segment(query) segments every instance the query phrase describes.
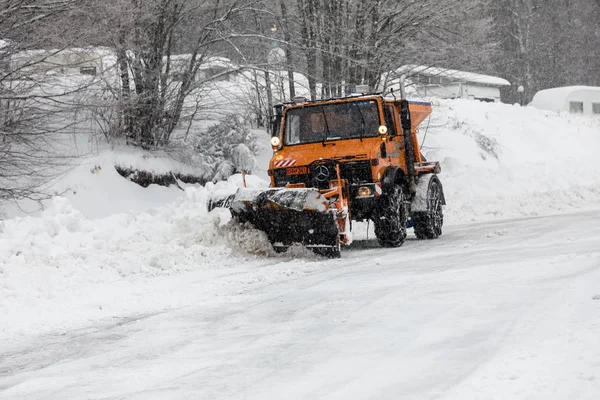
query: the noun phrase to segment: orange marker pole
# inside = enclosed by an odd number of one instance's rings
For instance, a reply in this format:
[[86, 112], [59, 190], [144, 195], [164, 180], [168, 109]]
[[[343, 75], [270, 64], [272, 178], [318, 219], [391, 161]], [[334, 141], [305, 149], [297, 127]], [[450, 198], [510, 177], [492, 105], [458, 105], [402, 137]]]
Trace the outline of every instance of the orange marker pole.
[[242, 177], [243, 181], [243, 185], [246, 189], [247, 186], [246, 179], [246, 174], [245, 170], [241, 170]]

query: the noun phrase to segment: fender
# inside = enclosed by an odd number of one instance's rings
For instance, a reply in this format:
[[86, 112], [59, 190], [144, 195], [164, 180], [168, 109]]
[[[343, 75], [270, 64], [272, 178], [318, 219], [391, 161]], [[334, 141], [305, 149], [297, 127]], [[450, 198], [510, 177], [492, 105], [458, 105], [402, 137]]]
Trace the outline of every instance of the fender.
[[395, 184], [402, 185], [406, 193], [406, 187], [407, 183], [404, 171], [399, 167], [395, 166], [391, 166], [385, 169], [384, 175], [381, 181], [383, 191], [386, 192]]
[[435, 180], [440, 185], [442, 192], [442, 204], [446, 205], [445, 197], [442, 184], [436, 174], [425, 174], [420, 176], [416, 186], [416, 191], [415, 196], [411, 204], [411, 212], [428, 212], [428, 207], [427, 203], [430, 181]]

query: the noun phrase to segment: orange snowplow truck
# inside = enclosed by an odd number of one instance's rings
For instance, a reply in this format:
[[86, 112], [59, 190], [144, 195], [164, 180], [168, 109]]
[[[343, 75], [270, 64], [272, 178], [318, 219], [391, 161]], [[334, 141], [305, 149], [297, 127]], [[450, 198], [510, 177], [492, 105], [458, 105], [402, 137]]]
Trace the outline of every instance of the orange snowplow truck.
[[302, 99], [276, 106], [271, 143], [274, 153], [269, 165], [270, 189], [241, 189], [234, 195], [210, 203], [209, 208], [226, 205], [237, 220], [250, 223], [265, 232], [276, 250], [284, 250], [292, 244], [299, 243], [329, 257], [340, 257], [340, 247], [352, 243], [351, 221], [372, 220], [379, 245], [386, 247], [401, 246], [407, 235], [407, 228], [412, 226], [418, 239], [433, 239], [442, 234], [444, 197], [442, 185], [437, 175], [440, 171], [439, 163], [425, 161], [418, 147], [417, 128], [432, 112], [431, 103], [383, 98], [379, 95], [363, 95], [325, 100], [309, 101]]

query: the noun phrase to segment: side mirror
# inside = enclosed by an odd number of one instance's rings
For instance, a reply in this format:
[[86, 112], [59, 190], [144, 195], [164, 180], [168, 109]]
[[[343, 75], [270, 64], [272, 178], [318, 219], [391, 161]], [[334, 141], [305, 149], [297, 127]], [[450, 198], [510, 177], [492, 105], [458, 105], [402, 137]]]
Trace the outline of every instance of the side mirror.
[[282, 114], [278, 112], [279, 113], [277, 113], [271, 117], [270, 124], [270, 133], [272, 137], [275, 136], [279, 136], [280, 132], [279, 132], [281, 127], [282, 119]]

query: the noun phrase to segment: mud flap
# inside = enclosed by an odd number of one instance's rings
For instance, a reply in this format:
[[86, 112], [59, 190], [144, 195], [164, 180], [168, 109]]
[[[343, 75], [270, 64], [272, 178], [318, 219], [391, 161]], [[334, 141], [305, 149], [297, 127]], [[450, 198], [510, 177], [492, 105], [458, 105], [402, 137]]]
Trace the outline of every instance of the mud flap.
[[[428, 198], [429, 192], [430, 181], [436, 178], [441, 188], [441, 183], [435, 174], [425, 174], [420, 176], [416, 188], [416, 192], [411, 204], [411, 212], [429, 212]], [[446, 203], [442, 187], [441, 197], [442, 195], [442, 204], [445, 205]]]
[[330, 208], [329, 202], [317, 189], [293, 188], [253, 189], [241, 188], [234, 194], [225, 198], [209, 200], [208, 208], [223, 207], [229, 208], [233, 217], [242, 222], [249, 222], [258, 229], [264, 231], [272, 244], [277, 247], [286, 247], [298, 243], [308, 247], [318, 248], [323, 247], [339, 248], [340, 243], [338, 225], [335, 216], [334, 210]]

